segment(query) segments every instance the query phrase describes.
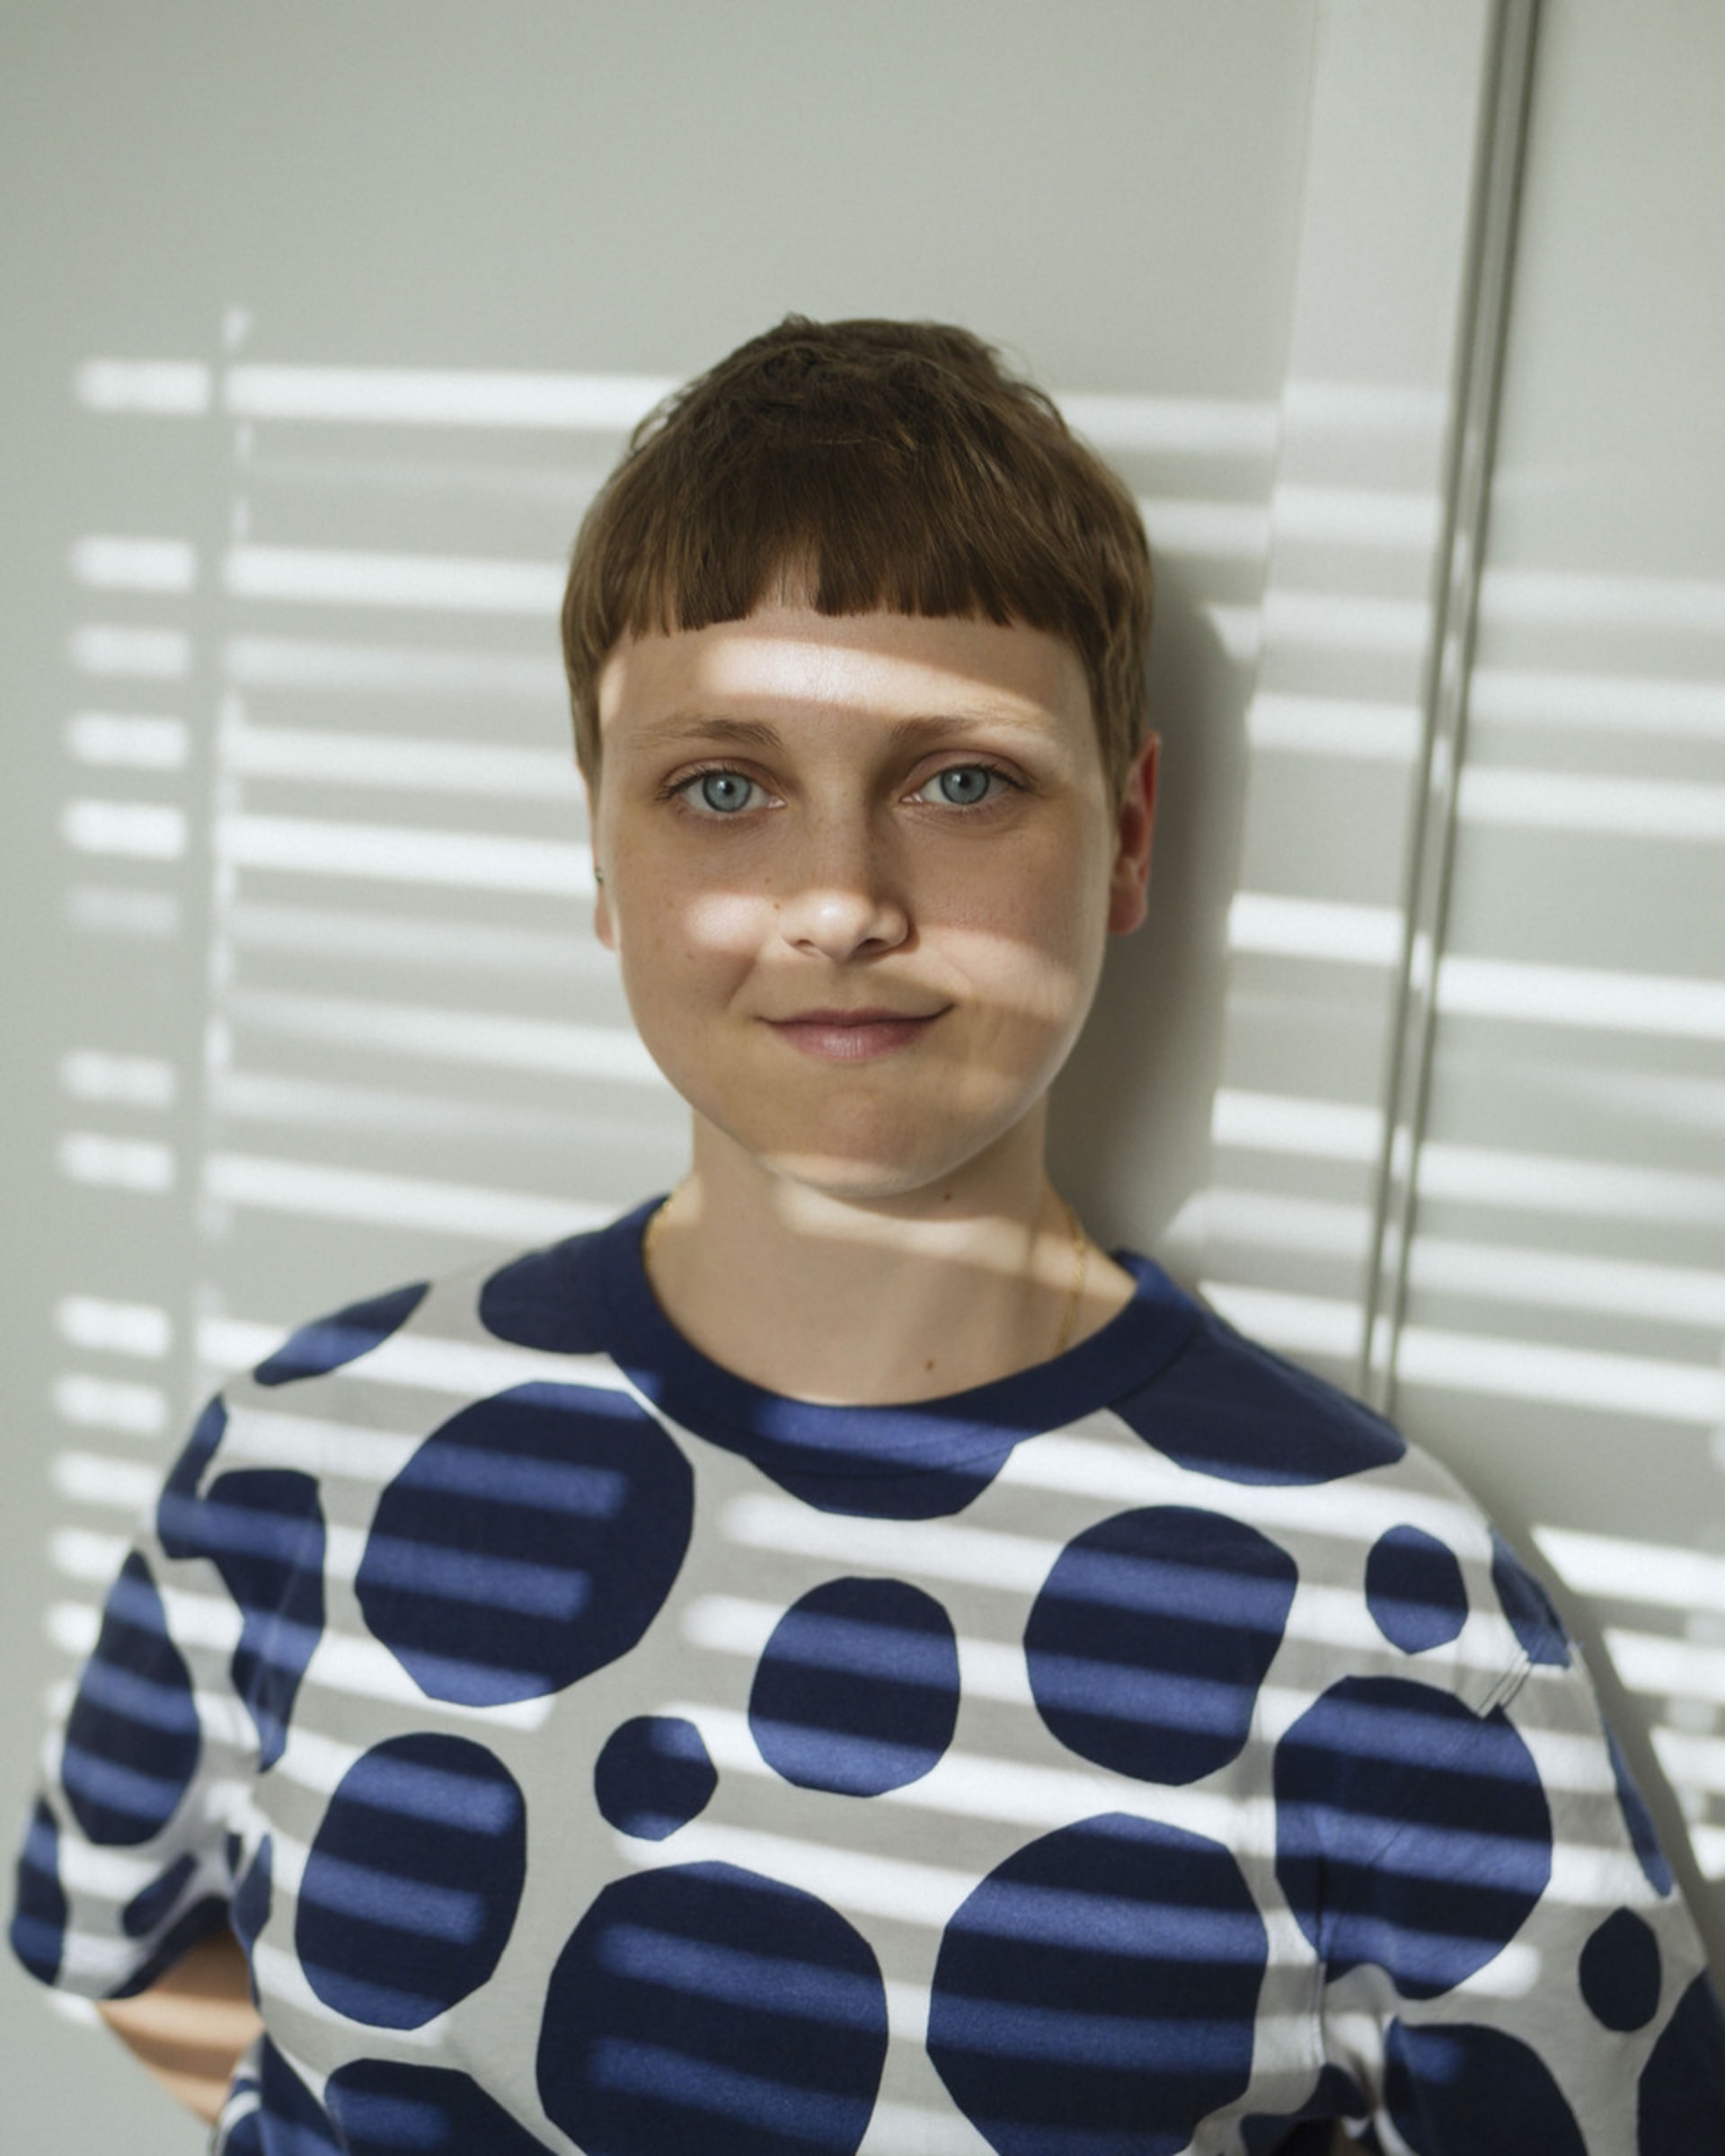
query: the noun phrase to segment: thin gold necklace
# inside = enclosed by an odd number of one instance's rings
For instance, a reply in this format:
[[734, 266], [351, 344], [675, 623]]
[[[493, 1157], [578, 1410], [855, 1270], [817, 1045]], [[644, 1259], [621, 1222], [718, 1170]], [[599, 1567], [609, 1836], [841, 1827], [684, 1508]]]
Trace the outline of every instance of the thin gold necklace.
[[[1088, 1242], [1075, 1208], [1063, 1197], [1060, 1201], [1065, 1211], [1072, 1241], [1074, 1263], [1065, 1306], [1052, 1356], [1057, 1359], [1070, 1344], [1085, 1284], [1088, 1263]], [[652, 1258], [664, 1221], [682, 1187], [679, 1183], [649, 1216], [641, 1233], [641, 1251], [642, 1264], [650, 1277]]]

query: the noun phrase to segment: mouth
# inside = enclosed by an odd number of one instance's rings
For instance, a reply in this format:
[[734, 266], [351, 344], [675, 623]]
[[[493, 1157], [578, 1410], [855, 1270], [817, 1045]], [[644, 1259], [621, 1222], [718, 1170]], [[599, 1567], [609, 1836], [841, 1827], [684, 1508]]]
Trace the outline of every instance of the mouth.
[[775, 1034], [798, 1051], [820, 1061], [847, 1063], [871, 1060], [903, 1050], [917, 1043], [951, 1006], [943, 1006], [927, 1013], [913, 1013], [881, 1008], [809, 1010], [784, 1019], [765, 1021]]

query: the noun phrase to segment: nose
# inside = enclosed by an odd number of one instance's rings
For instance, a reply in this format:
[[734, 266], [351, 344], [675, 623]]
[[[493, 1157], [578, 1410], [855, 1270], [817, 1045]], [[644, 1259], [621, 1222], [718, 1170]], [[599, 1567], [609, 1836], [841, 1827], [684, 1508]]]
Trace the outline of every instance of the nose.
[[889, 846], [865, 819], [827, 825], [809, 833], [809, 843], [794, 863], [792, 879], [777, 902], [777, 918], [780, 936], [795, 949], [837, 964], [880, 953], [901, 946], [910, 932], [910, 915]]

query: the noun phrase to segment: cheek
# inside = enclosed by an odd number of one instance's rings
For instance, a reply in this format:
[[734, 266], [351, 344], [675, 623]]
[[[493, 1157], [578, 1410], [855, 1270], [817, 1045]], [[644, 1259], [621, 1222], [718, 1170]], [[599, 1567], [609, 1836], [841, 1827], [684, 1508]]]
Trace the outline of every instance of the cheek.
[[670, 995], [681, 1001], [707, 990], [724, 991], [752, 964], [762, 937], [762, 905], [758, 899], [703, 888], [680, 893], [661, 884], [656, 888], [637, 888], [618, 895], [613, 904], [624, 978], [632, 995], [656, 1001]]
[[995, 918], [985, 926], [951, 929], [943, 940], [943, 957], [963, 984], [975, 1007], [1001, 1024], [1063, 1029], [1072, 1022], [1075, 1007], [1085, 1003], [1096, 973], [1085, 937], [1051, 932], [1048, 920], [1019, 928]]
[[1075, 878], [1064, 856], [1055, 873], [1047, 864], [1027, 862], [1022, 873], [993, 884], [988, 892], [955, 891], [933, 937], [943, 957], [980, 997], [997, 1008], [1003, 1018], [1015, 1017], [1043, 1025], [1066, 1023], [1074, 1001], [1086, 1001], [1099, 972], [1106, 932], [1106, 893], [1092, 877]]

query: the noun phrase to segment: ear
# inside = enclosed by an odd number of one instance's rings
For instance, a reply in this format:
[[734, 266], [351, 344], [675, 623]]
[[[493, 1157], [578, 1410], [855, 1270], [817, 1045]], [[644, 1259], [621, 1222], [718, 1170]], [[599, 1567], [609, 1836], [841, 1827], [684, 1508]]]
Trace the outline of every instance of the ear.
[[1138, 928], [1146, 917], [1159, 768], [1160, 738], [1153, 732], [1129, 771], [1117, 817], [1114, 861], [1110, 879], [1108, 925], [1110, 933], [1126, 934]]
[[603, 881], [599, 856], [597, 801], [594, 786], [583, 773], [581, 782], [586, 801], [589, 842], [594, 867], [596, 892], [593, 922], [595, 939], [606, 949], [615, 950], [616, 941], [608, 893]]

